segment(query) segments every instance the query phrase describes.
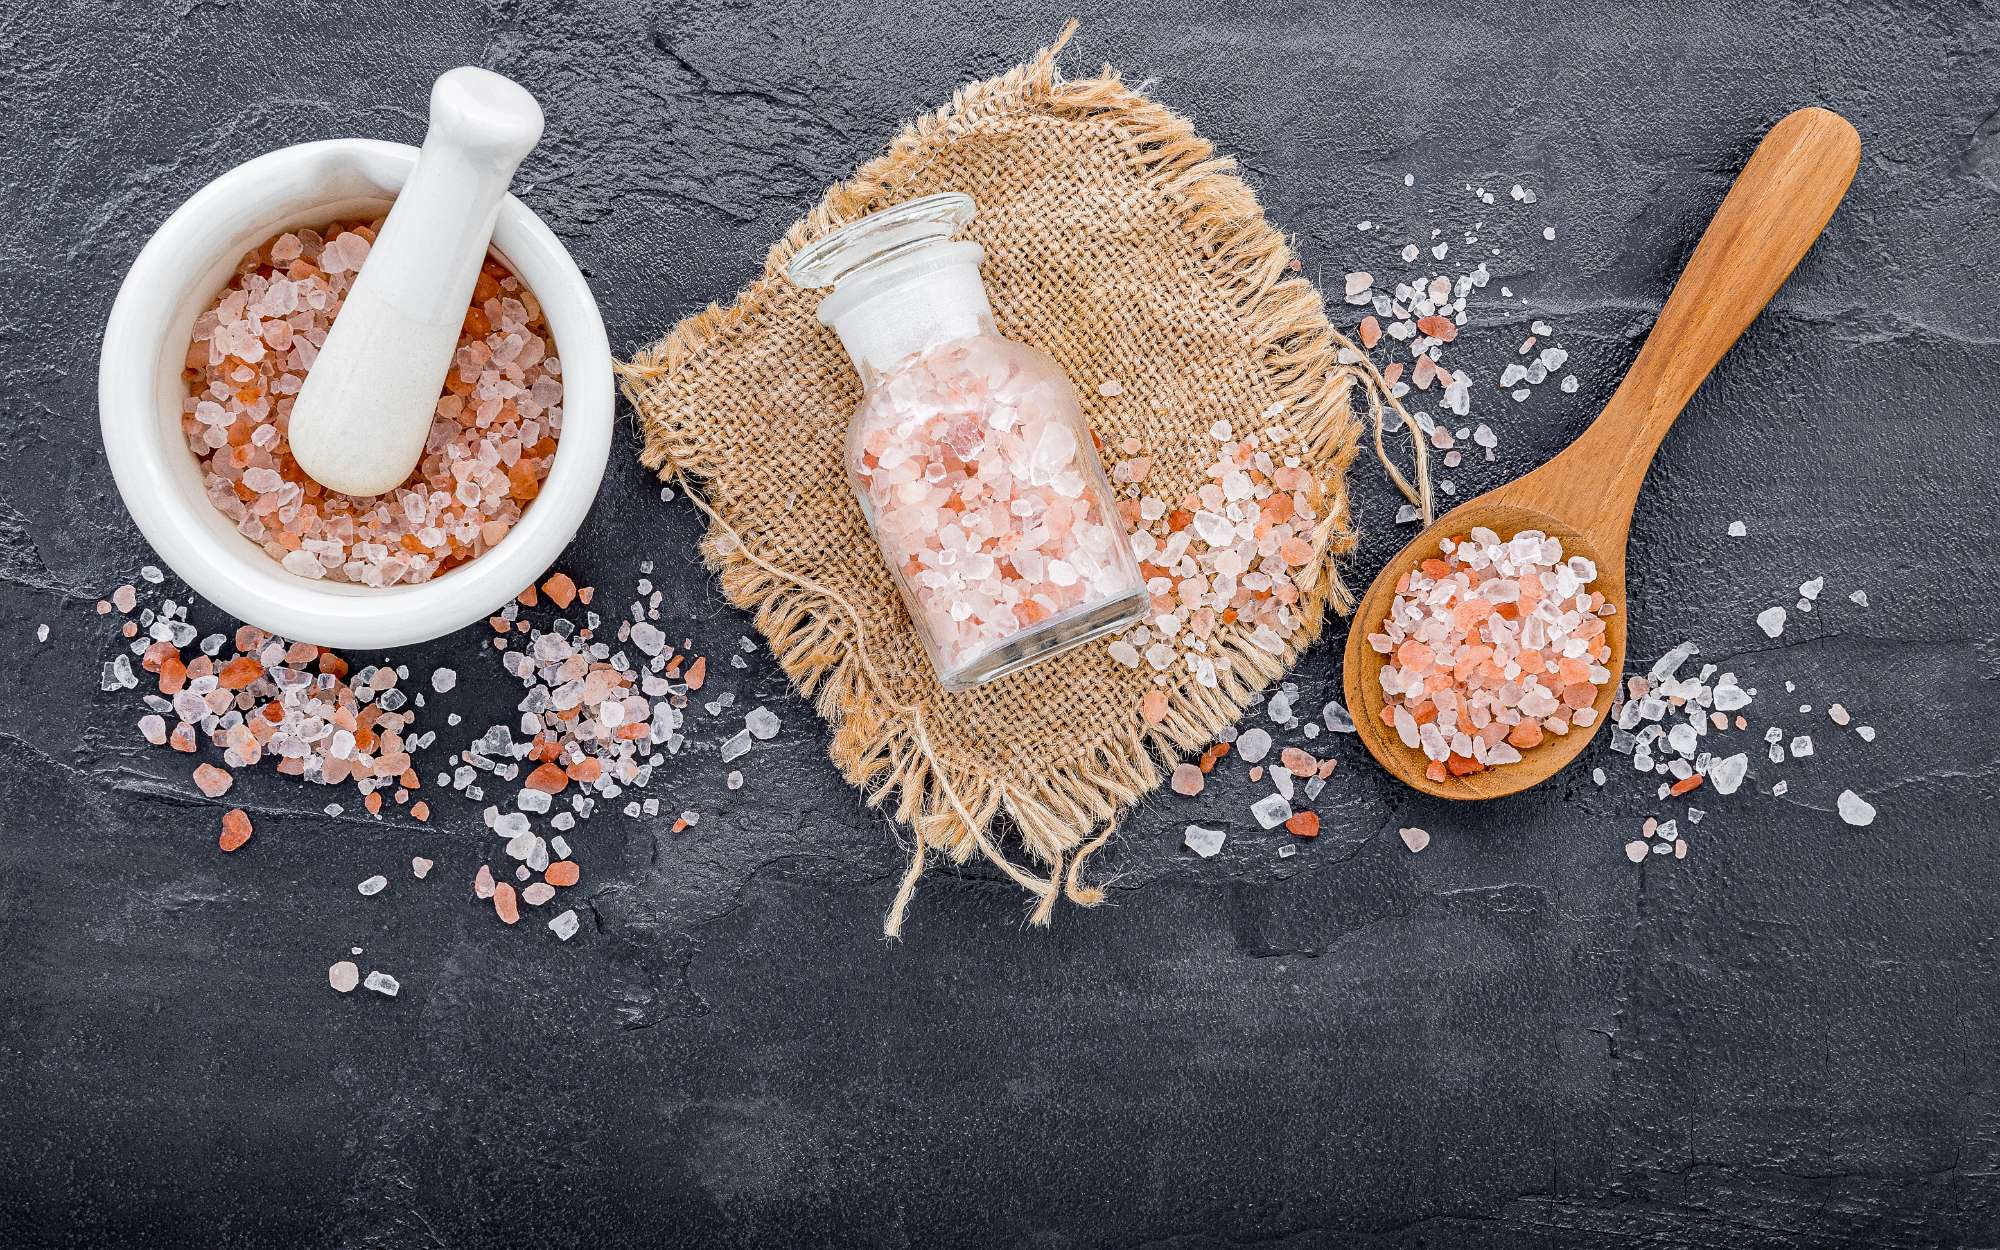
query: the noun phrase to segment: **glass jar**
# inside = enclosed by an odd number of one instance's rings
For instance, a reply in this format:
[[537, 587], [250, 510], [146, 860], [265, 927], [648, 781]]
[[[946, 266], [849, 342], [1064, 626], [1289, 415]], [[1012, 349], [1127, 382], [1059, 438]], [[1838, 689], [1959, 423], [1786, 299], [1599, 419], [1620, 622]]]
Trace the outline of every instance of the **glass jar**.
[[787, 272], [801, 287], [833, 288], [819, 306], [817, 319], [837, 332], [859, 375], [864, 395], [851, 420], [845, 454], [850, 483], [945, 689], [964, 690], [1137, 622], [1149, 600], [1074, 388], [1053, 358], [998, 334], [979, 272], [981, 246], [952, 238], [977, 211], [969, 196], [945, 192], [908, 201], [854, 222], [799, 252]]

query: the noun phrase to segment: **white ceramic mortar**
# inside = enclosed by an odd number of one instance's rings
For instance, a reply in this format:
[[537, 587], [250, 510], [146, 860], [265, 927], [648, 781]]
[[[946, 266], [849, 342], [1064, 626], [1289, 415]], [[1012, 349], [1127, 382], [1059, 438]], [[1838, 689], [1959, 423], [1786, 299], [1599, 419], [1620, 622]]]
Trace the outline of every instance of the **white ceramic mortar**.
[[244, 621], [296, 641], [357, 650], [381, 649], [431, 639], [489, 616], [542, 575], [572, 539], [595, 497], [609, 455], [615, 389], [607, 337], [588, 284], [557, 238], [532, 211], [511, 195], [502, 202], [493, 247], [540, 301], [562, 367], [564, 422], [553, 463], [540, 493], [501, 544], [465, 564], [420, 585], [377, 588], [293, 576], [242, 534], [206, 499], [200, 469], [181, 430], [182, 370], [194, 320], [221, 290], [242, 255], [281, 231], [383, 213], [415, 165], [417, 149], [387, 142], [347, 138], [288, 147], [251, 160], [209, 183], [172, 214], [143, 249], [122, 285], [105, 330], [99, 377], [100, 419], [107, 454], [122, 498], [156, 552], [194, 591]]

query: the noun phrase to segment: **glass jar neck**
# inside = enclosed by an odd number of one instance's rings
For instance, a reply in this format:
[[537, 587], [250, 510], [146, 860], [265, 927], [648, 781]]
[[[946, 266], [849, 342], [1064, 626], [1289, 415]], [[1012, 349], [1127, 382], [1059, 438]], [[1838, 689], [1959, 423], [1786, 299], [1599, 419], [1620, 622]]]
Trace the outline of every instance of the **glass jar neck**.
[[867, 388], [872, 386], [880, 374], [914, 355], [949, 342], [995, 332], [991, 309], [978, 269], [984, 251], [976, 244], [941, 240], [884, 257], [844, 275], [818, 309], [818, 319], [836, 331]]

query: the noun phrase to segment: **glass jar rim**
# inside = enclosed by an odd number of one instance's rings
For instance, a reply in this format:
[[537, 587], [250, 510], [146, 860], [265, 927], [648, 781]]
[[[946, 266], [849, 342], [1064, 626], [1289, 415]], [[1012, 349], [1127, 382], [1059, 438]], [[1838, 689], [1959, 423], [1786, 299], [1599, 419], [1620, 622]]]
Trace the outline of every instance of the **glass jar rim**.
[[792, 282], [804, 288], [829, 288], [862, 267], [928, 244], [949, 239], [972, 220], [978, 210], [972, 197], [962, 192], [948, 191], [918, 197], [871, 213], [809, 244], [795, 255], [785, 271]]

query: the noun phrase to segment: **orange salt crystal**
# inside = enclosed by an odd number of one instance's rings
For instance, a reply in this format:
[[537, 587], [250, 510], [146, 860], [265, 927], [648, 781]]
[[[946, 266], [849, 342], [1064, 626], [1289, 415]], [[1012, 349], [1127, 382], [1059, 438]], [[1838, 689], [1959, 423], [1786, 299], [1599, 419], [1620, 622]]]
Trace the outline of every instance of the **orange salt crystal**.
[[1318, 763], [1310, 753], [1295, 746], [1286, 746], [1281, 752], [1281, 761], [1288, 770], [1296, 776], [1302, 778], [1313, 776], [1317, 772]]
[[184, 689], [187, 678], [187, 670], [178, 653], [173, 652], [161, 658], [158, 669], [160, 693], [171, 696]]
[[576, 885], [580, 879], [580, 868], [574, 861], [561, 860], [551, 862], [543, 877], [549, 884], [560, 888], [564, 888]]
[[372, 815], [379, 815], [382, 805], [382, 797], [380, 791], [371, 791], [365, 797], [363, 801], [364, 808]]
[[535, 586], [531, 584], [520, 592], [516, 597], [518, 602], [525, 607], [535, 607], [539, 602], [539, 597]]
[[1165, 693], [1157, 688], [1147, 692], [1142, 700], [1141, 709], [1143, 718], [1147, 723], [1157, 725], [1164, 721], [1167, 709], [1167, 702]]
[[706, 669], [706, 657], [697, 657], [687, 670], [685, 678], [686, 684], [691, 691], [701, 689], [705, 681]]
[[1359, 326], [1359, 335], [1361, 343], [1364, 349], [1372, 350], [1380, 341], [1382, 334], [1382, 328], [1378, 319], [1372, 314], [1363, 319]]
[[511, 883], [497, 882], [493, 889], [493, 902], [496, 913], [503, 922], [509, 925], [517, 923], [519, 919], [519, 909], [516, 889]]
[[1703, 784], [1704, 778], [1702, 774], [1695, 773], [1672, 784], [1669, 788], [1669, 794], [1675, 796], [1684, 795], [1691, 792]]
[[201, 792], [208, 797], [215, 798], [228, 791], [233, 783], [233, 777], [229, 771], [204, 762], [196, 767], [192, 775], [194, 783]]
[[577, 596], [577, 586], [567, 574], [557, 572], [548, 577], [542, 585], [542, 590], [557, 608], [565, 610], [569, 608]]
[[410, 815], [419, 822], [428, 822], [430, 810], [426, 801], [420, 800], [410, 805]]
[[1302, 838], [1316, 838], [1320, 831], [1320, 819], [1316, 813], [1311, 811], [1297, 811], [1284, 822], [1285, 828], [1294, 836]]
[[245, 844], [252, 835], [253, 829], [250, 817], [243, 809], [237, 808], [226, 811], [222, 816], [219, 845], [222, 852], [234, 852]]
[[572, 781], [587, 785], [596, 782], [602, 776], [602, 763], [593, 757], [581, 760], [567, 766], [565, 771]]
[[1513, 727], [1507, 734], [1506, 741], [1519, 750], [1526, 750], [1540, 744], [1544, 736], [1543, 732], [1539, 724], [1531, 720], [1525, 720]]
[[245, 656], [240, 656], [224, 663], [217, 674], [218, 682], [221, 688], [229, 690], [240, 690], [248, 687], [264, 674], [264, 667], [256, 658]]
[[679, 833], [684, 831], [688, 828], [688, 824], [685, 818], [676, 818], [671, 827], [671, 831], [675, 833]]
[[1458, 327], [1451, 318], [1441, 315], [1430, 315], [1418, 319], [1417, 326], [1419, 332], [1440, 342], [1451, 342], [1457, 337]]
[[523, 783], [525, 787], [551, 794], [560, 793], [570, 781], [568, 774], [563, 769], [552, 763], [542, 763], [531, 772]]

